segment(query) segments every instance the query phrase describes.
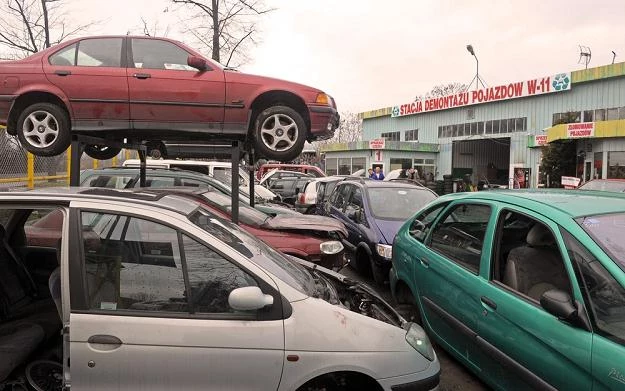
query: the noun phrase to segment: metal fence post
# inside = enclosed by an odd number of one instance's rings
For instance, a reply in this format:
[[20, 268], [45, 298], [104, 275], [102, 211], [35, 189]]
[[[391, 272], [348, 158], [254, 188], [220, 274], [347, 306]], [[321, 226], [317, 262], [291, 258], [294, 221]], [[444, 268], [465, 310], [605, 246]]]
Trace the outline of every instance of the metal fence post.
[[93, 169], [97, 169], [99, 165], [99, 161], [96, 159], [92, 159], [92, 161]]
[[72, 156], [71, 149], [71, 145], [70, 145], [67, 150], [66, 153], [66, 182], [68, 186], [70, 183], [70, 176], [71, 156]]
[[34, 189], [34, 155], [28, 151], [27, 156], [27, 180], [28, 188], [30, 189]]
[[118, 158], [116, 155], [114, 158], [113, 156], [111, 163], [111, 167], [117, 167], [118, 162]]

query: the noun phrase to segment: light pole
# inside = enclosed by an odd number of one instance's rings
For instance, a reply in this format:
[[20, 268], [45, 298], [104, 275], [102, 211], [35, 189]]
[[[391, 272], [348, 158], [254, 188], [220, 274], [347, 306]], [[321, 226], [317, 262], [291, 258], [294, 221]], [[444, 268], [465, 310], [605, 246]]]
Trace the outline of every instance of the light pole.
[[474, 77], [469, 84], [470, 89], [474, 81], [476, 85], [476, 89], [479, 89], [479, 85], [481, 82], [482, 87], [486, 88], [486, 86], [479, 74], [479, 61], [475, 53], [473, 46], [470, 44], [466, 46], [467, 51], [475, 58], [476, 62], [476, 73]]

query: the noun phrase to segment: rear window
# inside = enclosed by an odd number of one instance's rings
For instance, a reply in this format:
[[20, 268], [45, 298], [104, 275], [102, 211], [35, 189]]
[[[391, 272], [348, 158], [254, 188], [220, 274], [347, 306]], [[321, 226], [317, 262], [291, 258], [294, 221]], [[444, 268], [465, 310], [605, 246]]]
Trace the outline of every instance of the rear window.
[[625, 238], [625, 213], [617, 213], [613, 214], [593, 216], [588, 216], [577, 219], [578, 224], [582, 227], [621, 269], [625, 271], [625, 244], [623, 238]]

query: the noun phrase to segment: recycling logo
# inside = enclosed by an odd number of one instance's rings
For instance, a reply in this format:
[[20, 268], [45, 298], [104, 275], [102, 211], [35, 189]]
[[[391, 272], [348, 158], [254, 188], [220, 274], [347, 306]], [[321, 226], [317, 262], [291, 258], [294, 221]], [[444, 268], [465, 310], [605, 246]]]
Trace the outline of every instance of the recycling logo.
[[568, 90], [570, 85], [570, 78], [568, 74], [564, 73], [556, 74], [553, 78], [552, 85], [555, 91], [559, 91]]
[[400, 115], [400, 111], [399, 106], [394, 106], [392, 110], [392, 117], [396, 117]]

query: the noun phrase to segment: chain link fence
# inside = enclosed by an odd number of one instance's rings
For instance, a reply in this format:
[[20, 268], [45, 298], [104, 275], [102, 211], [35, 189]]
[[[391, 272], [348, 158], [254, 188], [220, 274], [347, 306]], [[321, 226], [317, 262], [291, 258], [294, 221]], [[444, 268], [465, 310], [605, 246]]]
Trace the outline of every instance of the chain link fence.
[[[69, 149], [59, 156], [45, 157], [35, 156], [25, 151], [21, 146], [16, 136], [12, 136], [7, 133], [5, 128], [0, 126], [0, 189], [28, 189], [57, 186], [69, 186], [70, 158], [71, 154]], [[120, 166], [127, 159], [139, 158], [136, 151], [124, 150], [116, 157], [105, 161], [93, 159], [84, 154], [81, 159], [81, 170], [92, 168], [100, 168]]]

